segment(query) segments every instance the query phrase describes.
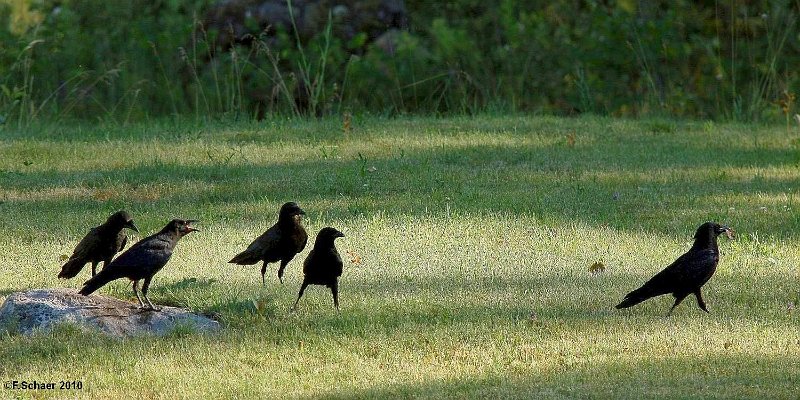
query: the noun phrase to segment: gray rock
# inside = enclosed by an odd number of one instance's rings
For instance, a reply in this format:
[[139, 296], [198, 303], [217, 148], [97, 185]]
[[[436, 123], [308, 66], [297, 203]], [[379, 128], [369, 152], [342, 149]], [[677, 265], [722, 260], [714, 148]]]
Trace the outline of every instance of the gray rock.
[[155, 335], [159, 336], [171, 333], [176, 329], [188, 329], [198, 332], [211, 332], [220, 329], [219, 323], [215, 321], [180, 308], [164, 306], [161, 311], [147, 311], [139, 309], [138, 305], [117, 299], [96, 294], [89, 296], [82, 296], [73, 289], [61, 288], [57, 289], [36, 289], [23, 292], [16, 292], [8, 296], [0, 308], [0, 327], [26, 335], [38, 332], [47, 332], [59, 323], [69, 323], [82, 328], [96, 330], [114, 337], [125, 337], [143, 335]]

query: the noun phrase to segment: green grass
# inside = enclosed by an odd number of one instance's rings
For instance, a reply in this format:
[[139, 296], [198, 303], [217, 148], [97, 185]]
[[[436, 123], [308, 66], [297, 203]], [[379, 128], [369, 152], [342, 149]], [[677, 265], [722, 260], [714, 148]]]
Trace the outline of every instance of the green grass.
[[[637, 121], [591, 118], [480, 117], [444, 119], [357, 119], [348, 135], [337, 120], [196, 125], [164, 122], [129, 127], [43, 126], [24, 132], [0, 132], [0, 294], [37, 287], [78, 287], [88, 272], [71, 281], [56, 280], [60, 255], [68, 254], [86, 230], [123, 206], [133, 214], [143, 234], [153, 233], [174, 217], [202, 219], [201, 231], [182, 240], [171, 262], [154, 278], [150, 296], [155, 303], [176, 305], [219, 317], [225, 329], [213, 337], [182, 331], [165, 338], [110, 339], [66, 328], [32, 338], [5, 335], [0, 338], [0, 380], [82, 380], [83, 391], [0, 392], [0, 397], [193, 398], [531, 397], [536, 398], [797, 398], [800, 388], [800, 312], [787, 306], [798, 301], [800, 281], [800, 224], [795, 197], [800, 175], [797, 141], [782, 127], [657, 120]], [[341, 283], [342, 312], [335, 313], [328, 290], [315, 286], [307, 291], [296, 314], [288, 312], [301, 282], [300, 264], [310, 247], [288, 266], [285, 285], [278, 284], [273, 265], [263, 288], [257, 268], [225, 264], [228, 259], [274, 222], [279, 205], [295, 199], [307, 212], [306, 226], [312, 234], [329, 224], [348, 234], [337, 242], [340, 251], [360, 255], [360, 265], [347, 260]], [[666, 319], [672, 299], [664, 296], [623, 312], [612, 308], [623, 296], [688, 249], [694, 229], [707, 219], [727, 223], [738, 231], [736, 241], [720, 240], [722, 264], [704, 291], [711, 315], [701, 312], [690, 298]], [[130, 287], [120, 280], [101, 289], [100, 293], [134, 301]], [[587, 268], [598, 260], [607, 265], [604, 273], [592, 276]]]

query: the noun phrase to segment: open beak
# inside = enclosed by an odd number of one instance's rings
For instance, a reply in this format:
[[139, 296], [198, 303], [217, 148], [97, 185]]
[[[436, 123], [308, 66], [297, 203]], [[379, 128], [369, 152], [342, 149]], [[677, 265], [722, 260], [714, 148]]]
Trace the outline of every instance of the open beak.
[[125, 224], [125, 227], [134, 231], [135, 232], [139, 233], [139, 232], [138, 228], [135, 225], [133, 220], [129, 221]]
[[186, 226], [185, 228], [187, 233], [195, 232], [200, 230], [190, 225], [199, 222], [199, 220], [187, 220]]

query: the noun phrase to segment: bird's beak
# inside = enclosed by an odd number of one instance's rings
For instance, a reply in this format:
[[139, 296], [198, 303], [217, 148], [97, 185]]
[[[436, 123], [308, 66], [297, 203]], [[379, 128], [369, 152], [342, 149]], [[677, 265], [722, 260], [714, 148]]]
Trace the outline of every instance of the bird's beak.
[[187, 220], [186, 229], [186, 233], [197, 232], [195, 231], [200, 231], [200, 230], [190, 225], [199, 222], [199, 220]]
[[306, 215], [305, 211], [301, 209], [299, 209], [298, 212], [299, 215]]
[[135, 232], [139, 233], [139, 231], [137, 227], [135, 225], [133, 220], [126, 222], [125, 227], [126, 227], [134, 231]]
[[335, 237], [340, 238], [341, 236], [341, 238], [345, 237], [345, 234], [341, 232], [337, 232], [335, 235]]
[[723, 228], [725, 234], [728, 239], [734, 239], [735, 235], [735, 232], [730, 228], [726, 226], [721, 227]]

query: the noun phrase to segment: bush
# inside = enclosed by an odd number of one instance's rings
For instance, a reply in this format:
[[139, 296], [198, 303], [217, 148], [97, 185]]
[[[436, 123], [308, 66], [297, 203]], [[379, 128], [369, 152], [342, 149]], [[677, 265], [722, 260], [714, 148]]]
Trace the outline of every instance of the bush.
[[278, 29], [226, 50], [212, 46], [220, 32], [198, 28], [198, 17], [211, 4], [211, 0], [121, 2], [25, 0], [1, 3], [0, 44], [7, 50], [0, 53], [0, 117], [22, 125], [38, 118], [90, 118], [119, 122], [170, 114], [193, 114], [199, 118], [227, 114], [248, 118], [269, 113], [321, 115], [348, 111], [380, 113], [472, 113], [492, 111], [566, 114], [591, 113], [625, 116], [660, 115], [749, 120], [787, 118], [796, 112], [793, 99], [799, 84], [800, 43], [796, 23], [800, 4], [786, 0], [756, 1], [736, 5], [686, 1], [584, 1], [534, 2], [461, 0], [443, 3], [412, 0], [406, 2], [411, 26], [407, 31], [389, 32], [368, 44], [366, 32], [344, 39], [339, 35], [339, 21], [328, 13], [328, 27], [310, 38], [295, 36], [291, 29]]

